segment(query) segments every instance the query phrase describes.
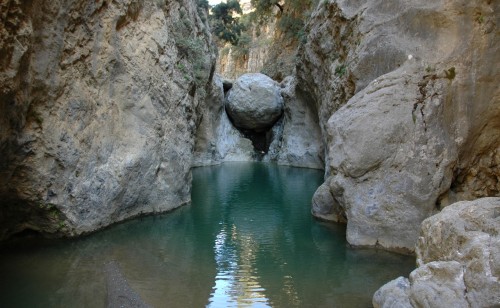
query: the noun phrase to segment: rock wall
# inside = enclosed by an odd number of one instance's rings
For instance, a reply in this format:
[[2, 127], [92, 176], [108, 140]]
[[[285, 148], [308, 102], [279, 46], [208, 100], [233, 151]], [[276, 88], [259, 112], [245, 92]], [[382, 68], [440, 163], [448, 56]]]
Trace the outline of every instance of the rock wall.
[[484, 198], [469, 202], [459, 202], [451, 205], [438, 214], [427, 219], [423, 222], [416, 250], [418, 268], [410, 274], [409, 279], [400, 277], [386, 284], [375, 293], [373, 300], [374, 307], [498, 307], [500, 303], [500, 198]]
[[[308, 1], [302, 4], [306, 12], [301, 10], [297, 12], [290, 3], [283, 3], [284, 11], [280, 12], [278, 8], [274, 6], [274, 10], [271, 16], [267, 16], [264, 21], [253, 21], [247, 25], [248, 29], [242, 33], [238, 46], [233, 46], [230, 44], [220, 44], [219, 49], [219, 55], [217, 63], [217, 73], [227, 79], [234, 80], [240, 76], [247, 73], [262, 73], [270, 77], [279, 82], [283, 81], [286, 76], [292, 75], [295, 68], [297, 52], [297, 48], [300, 42], [300, 37], [303, 33], [293, 33], [293, 31], [301, 31], [296, 29], [297, 25], [280, 26], [279, 23], [283, 18], [290, 20], [292, 16], [297, 21], [306, 19], [310, 10], [318, 0], [311, 1], [313, 2]], [[239, 1], [248, 7], [250, 6], [249, 1]]]
[[[423, 220], [449, 204], [459, 200], [499, 195], [498, 148], [500, 144], [500, 89], [497, 82], [500, 78], [498, 66], [500, 55], [498, 43], [500, 18], [500, 3], [492, 1], [377, 1], [339, 1], [323, 1], [307, 25], [308, 39], [299, 52], [301, 61], [297, 67], [298, 83], [303, 92], [310, 94], [316, 103], [326, 154], [326, 184], [330, 189], [323, 188], [313, 211], [318, 217], [347, 218], [347, 239], [352, 245], [367, 246], [381, 246], [392, 250], [412, 252], [416, 243], [418, 231]], [[334, 202], [323, 202], [331, 197]]]
[[318, 121], [318, 114], [314, 103], [307, 94], [301, 91], [294, 76], [290, 76], [285, 78], [281, 84], [282, 89], [281, 92], [285, 102], [285, 110], [283, 127], [283, 131], [278, 145], [276, 151], [276, 160], [278, 164], [319, 169], [324, 169], [324, 149], [321, 140], [321, 132]]
[[27, 229], [43, 232], [73, 235], [91, 231], [136, 215], [169, 210], [190, 201], [190, 174], [196, 131], [199, 120], [197, 111], [203, 101], [214, 70], [215, 56], [207, 26], [199, 16], [207, 14], [187, 0], [168, 1], [104, 0], [89, 1], [1, 0], [0, 39], [0, 238]]
[[246, 73], [256, 73], [261, 72], [265, 64], [269, 59], [269, 45], [272, 43], [276, 26], [274, 22], [272, 22], [257, 29], [253, 28], [247, 31], [252, 35], [249, 35], [250, 41], [247, 47], [244, 47], [245, 50], [239, 50], [228, 44], [219, 47], [217, 66], [217, 73], [226, 78], [233, 80]]

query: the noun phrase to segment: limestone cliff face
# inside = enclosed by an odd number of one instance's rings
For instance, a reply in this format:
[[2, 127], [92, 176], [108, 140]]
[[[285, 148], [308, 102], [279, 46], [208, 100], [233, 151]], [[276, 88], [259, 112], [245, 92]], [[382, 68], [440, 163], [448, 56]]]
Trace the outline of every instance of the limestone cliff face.
[[[297, 21], [306, 19], [307, 13], [302, 11], [298, 11], [289, 5], [284, 5], [284, 11], [280, 12], [278, 8], [274, 7], [273, 15], [268, 17], [265, 22], [258, 22], [250, 23], [247, 30], [242, 33], [238, 46], [234, 46], [227, 44], [219, 47], [219, 52], [217, 64], [217, 73], [227, 79], [233, 80], [246, 73], [261, 73], [265, 74], [279, 82], [283, 81], [286, 76], [292, 75], [296, 64], [297, 48], [300, 42], [301, 29], [296, 29], [297, 25], [291, 26], [279, 26], [283, 18], [289, 20], [292, 15]], [[251, 7], [250, 1], [243, 0], [239, 2], [250, 11]], [[304, 4], [304, 8], [308, 12], [314, 4]]]
[[233, 47], [229, 44], [220, 47], [219, 50], [217, 64], [217, 73], [226, 78], [233, 80], [246, 73], [257, 73], [262, 71], [266, 62], [269, 61], [269, 46], [273, 40], [276, 25], [274, 21], [257, 29], [252, 27], [248, 32], [252, 34], [248, 36], [249, 41], [247, 46], [243, 47], [243, 50]]
[[[380, 245], [389, 249], [413, 251], [421, 221], [454, 201], [500, 195], [498, 160], [500, 140], [500, 71], [497, 64], [500, 60], [499, 34], [500, 14], [500, 3], [492, 1], [345, 1], [324, 1], [314, 13], [307, 27], [308, 33], [307, 41], [300, 50], [301, 61], [297, 68], [300, 87], [316, 101], [323, 140], [327, 150], [326, 167], [328, 189], [321, 190], [332, 196], [316, 197], [315, 211], [321, 216], [347, 217], [347, 239], [352, 244], [366, 246]], [[332, 199], [324, 210], [319, 203]]]
[[138, 214], [165, 211], [190, 201], [190, 172], [196, 129], [199, 122], [197, 109], [202, 105], [215, 63], [210, 34], [193, 2], [188, 0], [168, 1], [103, 0], [86, 1], [0, 0], [2, 19], [0, 30], [0, 238], [27, 229], [71, 235], [91, 231]]

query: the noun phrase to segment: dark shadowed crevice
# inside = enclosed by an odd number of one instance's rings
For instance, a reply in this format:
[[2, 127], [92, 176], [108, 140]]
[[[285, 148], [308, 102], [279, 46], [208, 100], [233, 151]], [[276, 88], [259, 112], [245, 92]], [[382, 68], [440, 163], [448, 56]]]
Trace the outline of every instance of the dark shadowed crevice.
[[267, 154], [270, 146], [273, 140], [273, 136], [272, 129], [275, 123], [279, 123], [279, 121], [283, 116], [283, 115], [271, 126], [267, 128], [258, 131], [247, 129], [240, 128], [236, 126], [233, 120], [230, 115], [226, 112], [227, 116], [234, 127], [243, 134], [243, 136], [251, 141], [255, 151], [259, 154]]
[[41, 235], [50, 237], [62, 235], [67, 228], [66, 217], [55, 205], [49, 203], [35, 202], [31, 202], [23, 200], [18, 197], [11, 197], [0, 196], [2, 201], [0, 204], [0, 240], [6, 239], [13, 236]]

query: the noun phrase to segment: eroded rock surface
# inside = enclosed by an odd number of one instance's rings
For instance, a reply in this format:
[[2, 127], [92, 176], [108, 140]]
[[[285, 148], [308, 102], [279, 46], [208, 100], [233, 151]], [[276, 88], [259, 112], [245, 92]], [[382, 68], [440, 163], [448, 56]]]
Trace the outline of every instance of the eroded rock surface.
[[280, 164], [319, 169], [324, 169], [324, 148], [321, 139], [321, 130], [319, 124], [316, 107], [313, 101], [298, 87], [296, 78], [292, 76], [288, 76], [281, 83], [281, 94], [284, 100], [284, 108], [283, 127], [278, 147], [276, 150], [277, 154], [276, 161]]
[[385, 285], [375, 293], [373, 301], [375, 307], [393, 307], [392, 303], [400, 303], [400, 307], [495, 307], [500, 305], [500, 227], [500, 198], [484, 198], [473, 201], [466, 201], [455, 203], [445, 208], [442, 212], [423, 221], [416, 251], [418, 268], [411, 273], [409, 279], [401, 277]]
[[311, 211], [314, 216], [321, 219], [338, 223], [346, 223], [347, 221], [344, 210], [336, 199], [335, 199], [331, 190], [329, 179], [318, 188], [313, 196], [312, 201], [312, 207]]
[[315, 100], [326, 153], [326, 169], [330, 191], [322, 190], [326, 195], [331, 194], [347, 218], [347, 238], [351, 244], [365, 246], [380, 246], [393, 250], [410, 252], [414, 250], [421, 221], [448, 205], [459, 200], [499, 195], [497, 159], [500, 140], [500, 90], [496, 82], [500, 77], [500, 72], [494, 64], [500, 61], [500, 48], [497, 43], [500, 3], [479, 1], [338, 1], [323, 1], [313, 14], [307, 26], [308, 33], [307, 40], [299, 52], [301, 61], [297, 67], [298, 85]]
[[[421, 98], [418, 90], [421, 79], [418, 65], [407, 64], [405, 67], [383, 76], [358, 93], [344, 106], [332, 115], [328, 123], [329, 145], [329, 169], [336, 173], [330, 179], [330, 190], [334, 199], [344, 209], [347, 220], [347, 239], [351, 244], [363, 246], [373, 246], [378, 245], [395, 250], [412, 250], [415, 244], [421, 221], [436, 211], [435, 203], [441, 194], [448, 190], [451, 183], [453, 162], [457, 159], [457, 146], [446, 134], [447, 128], [444, 124], [443, 103], [437, 97], [447, 96], [449, 80], [445, 78], [435, 79], [427, 86], [436, 96], [423, 98], [421, 104], [425, 105], [425, 113], [413, 111], [414, 106]], [[414, 89], [408, 93], [409, 88]]]
[[170, 210], [190, 201], [190, 172], [198, 115], [197, 108], [205, 98], [205, 88], [214, 69], [215, 56], [209, 31], [198, 14], [203, 14], [192, 1], [183, 0], [171, 1], [100, 0], [94, 1], [10, 1], [0, 1], [1, 10], [0, 113], [0, 238], [24, 229], [73, 235], [91, 231], [139, 214]]

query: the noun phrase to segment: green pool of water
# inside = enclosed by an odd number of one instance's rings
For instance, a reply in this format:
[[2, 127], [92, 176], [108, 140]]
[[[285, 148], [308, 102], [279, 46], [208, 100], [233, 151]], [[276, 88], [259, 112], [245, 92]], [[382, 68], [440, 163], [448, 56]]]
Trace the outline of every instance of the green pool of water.
[[133, 220], [81, 239], [73, 240], [47, 240], [21, 239], [3, 244], [0, 248], [0, 307], [105, 307], [107, 303], [106, 275], [103, 265], [110, 261], [117, 263], [130, 286], [149, 304], [157, 307], [370, 307], [373, 292], [386, 282], [401, 275], [408, 275], [414, 265], [414, 258], [375, 250], [360, 250], [347, 247], [344, 228], [316, 221], [310, 216], [310, 200], [315, 190], [322, 182], [322, 171], [293, 168], [257, 163], [232, 163], [214, 167], [198, 168], [193, 171], [192, 204], [164, 215]]

